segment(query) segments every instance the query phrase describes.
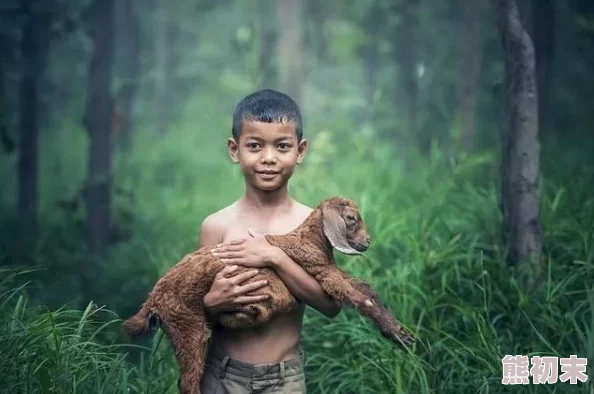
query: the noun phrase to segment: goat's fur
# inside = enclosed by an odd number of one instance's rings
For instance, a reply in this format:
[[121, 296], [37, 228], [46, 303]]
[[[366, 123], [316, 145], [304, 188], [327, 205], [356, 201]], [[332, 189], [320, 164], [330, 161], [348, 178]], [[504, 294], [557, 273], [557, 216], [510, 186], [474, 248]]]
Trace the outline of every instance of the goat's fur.
[[[360, 313], [373, 321], [382, 334], [400, 347], [411, 345], [415, 340], [394, 318], [369, 285], [359, 279], [353, 278], [336, 266], [333, 254], [333, 248], [347, 254], [361, 254], [368, 249], [370, 242], [369, 236], [356, 204], [350, 200], [335, 196], [322, 202], [296, 230], [284, 235], [266, 235], [267, 242], [280, 248], [319, 282], [327, 294], [345, 304], [351, 305]], [[207, 246], [190, 253], [168, 271], [156, 284], [138, 313], [123, 323], [122, 328], [131, 336], [148, 335], [154, 326], [160, 326], [170, 341], [180, 368], [179, 389], [181, 394], [199, 393], [208, 344], [211, 334], [210, 323], [203, 304], [203, 298], [210, 288], [215, 276], [226, 265], [208, 251], [212, 248]], [[225, 327], [248, 328], [264, 324], [275, 312], [291, 310], [296, 301], [284, 284], [272, 269], [263, 269], [261, 273], [249, 281], [268, 279], [269, 285], [252, 294], [270, 294], [268, 300], [244, 307], [237, 312], [221, 313], [214, 318]], [[237, 270], [248, 270], [241, 267]]]

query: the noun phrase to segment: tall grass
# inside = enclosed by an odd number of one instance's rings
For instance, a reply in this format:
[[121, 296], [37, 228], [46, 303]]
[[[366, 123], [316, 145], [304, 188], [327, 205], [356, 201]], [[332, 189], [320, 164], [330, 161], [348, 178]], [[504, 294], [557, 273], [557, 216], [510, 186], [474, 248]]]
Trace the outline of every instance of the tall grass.
[[[370, 282], [397, 317], [420, 339], [412, 351], [397, 351], [365, 320], [348, 308], [332, 320], [308, 309], [303, 333], [308, 387], [311, 393], [422, 393], [593, 392], [594, 327], [594, 224], [593, 171], [585, 168], [568, 183], [562, 171], [547, 171], [551, 164], [545, 160], [542, 193], [542, 225], [545, 248], [544, 262], [546, 274], [539, 289], [528, 293], [517, 279], [515, 270], [505, 266], [497, 194], [497, 166], [495, 154], [479, 154], [452, 161], [442, 152], [434, 150], [430, 161], [420, 160], [408, 152], [400, 151], [370, 134], [343, 135], [331, 129], [315, 132], [305, 164], [297, 170], [290, 188], [297, 198], [312, 207], [325, 197], [340, 194], [358, 201], [373, 237], [372, 249], [363, 257], [347, 257], [337, 253], [338, 262], [351, 273]], [[0, 391], [14, 393], [176, 393], [177, 368], [167, 342], [160, 332], [146, 342], [131, 344], [119, 333], [119, 318], [134, 312], [158, 276], [197, 244], [199, 223], [207, 214], [235, 200], [243, 189], [239, 172], [228, 163], [220, 136], [195, 133], [181, 125], [177, 132], [161, 136], [157, 143], [151, 133], [139, 134], [133, 153], [118, 155], [116, 185], [134, 195], [115, 195], [115, 215], [133, 230], [133, 237], [112, 247], [105, 263], [89, 262], [84, 254], [80, 212], [58, 212], [53, 205], [58, 198], [71, 195], [75, 187], [60, 184], [54, 192], [49, 181], [57, 167], [66, 176], [69, 167], [61, 163], [63, 145], [57, 143], [45, 159], [59, 162], [54, 166], [44, 166], [44, 226], [39, 239], [25, 252], [7, 224], [2, 227], [2, 259], [7, 267], [0, 275]], [[502, 385], [501, 359], [507, 354], [589, 357], [589, 382], [575, 386], [566, 383], [512, 387]], [[77, 274], [80, 264], [91, 265], [94, 273], [93, 304], [80, 303]], [[76, 165], [71, 163], [73, 179], [81, 178]], [[17, 266], [40, 267], [40, 271], [27, 269], [22, 273]]]

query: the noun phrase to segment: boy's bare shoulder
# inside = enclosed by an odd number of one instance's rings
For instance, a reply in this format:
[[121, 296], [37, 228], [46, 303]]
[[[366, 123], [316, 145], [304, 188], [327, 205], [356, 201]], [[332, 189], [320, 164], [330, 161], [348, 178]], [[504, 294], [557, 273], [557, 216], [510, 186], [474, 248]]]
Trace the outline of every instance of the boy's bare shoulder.
[[300, 222], [305, 221], [309, 215], [313, 212], [313, 208], [307, 206], [297, 201], [295, 201], [295, 214], [298, 218]]
[[222, 242], [227, 229], [228, 223], [232, 222], [232, 218], [236, 215], [236, 203], [234, 203], [209, 215], [204, 219], [201, 225], [199, 248], [208, 245], [213, 245]]

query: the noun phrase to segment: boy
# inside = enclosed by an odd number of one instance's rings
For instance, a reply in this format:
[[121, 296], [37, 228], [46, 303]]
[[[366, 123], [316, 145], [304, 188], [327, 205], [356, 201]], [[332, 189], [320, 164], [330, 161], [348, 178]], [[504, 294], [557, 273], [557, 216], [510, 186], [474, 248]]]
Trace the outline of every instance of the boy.
[[[218, 327], [213, 334], [206, 369], [201, 388], [203, 393], [305, 393], [304, 358], [299, 342], [305, 303], [329, 317], [335, 317], [342, 307], [327, 296], [314, 278], [307, 273], [280, 249], [269, 244], [262, 234], [281, 234], [290, 232], [304, 221], [312, 210], [291, 198], [288, 193], [287, 184], [296, 166], [301, 163], [306, 152], [307, 142], [302, 136], [302, 122], [299, 107], [289, 96], [276, 91], [267, 89], [248, 95], [238, 103], [233, 116], [232, 138], [227, 141], [228, 152], [232, 161], [239, 164], [245, 179], [245, 192], [238, 201], [206, 218], [201, 225], [200, 246], [213, 245], [212, 253], [220, 257], [227, 265], [217, 276], [203, 300], [208, 311], [232, 310], [235, 306], [263, 300], [249, 293], [266, 285], [263, 280], [250, 285], [241, 285], [245, 280], [256, 275], [259, 267], [270, 267], [274, 269], [290, 291], [300, 302], [295, 310], [277, 316], [264, 326], [251, 330], [232, 330]], [[251, 272], [233, 276], [237, 264], [253, 268]]]

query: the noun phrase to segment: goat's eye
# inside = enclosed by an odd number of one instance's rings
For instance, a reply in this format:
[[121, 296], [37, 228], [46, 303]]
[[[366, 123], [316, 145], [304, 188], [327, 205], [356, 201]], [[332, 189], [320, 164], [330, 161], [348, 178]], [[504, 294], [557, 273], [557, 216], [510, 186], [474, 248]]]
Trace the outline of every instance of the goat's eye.
[[354, 215], [347, 215], [346, 218], [347, 216], [347, 220], [352, 221], [356, 221], [356, 219]]

